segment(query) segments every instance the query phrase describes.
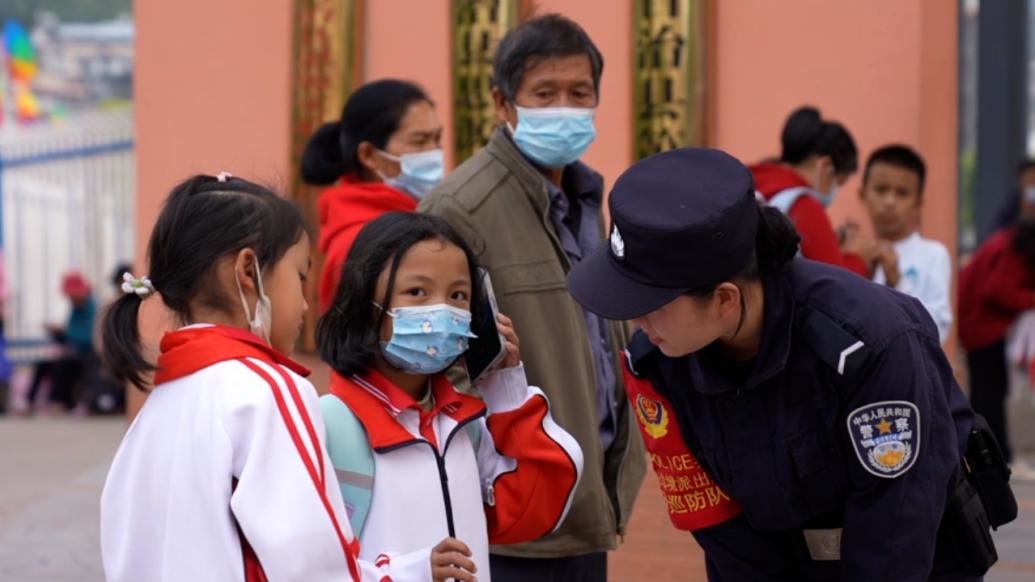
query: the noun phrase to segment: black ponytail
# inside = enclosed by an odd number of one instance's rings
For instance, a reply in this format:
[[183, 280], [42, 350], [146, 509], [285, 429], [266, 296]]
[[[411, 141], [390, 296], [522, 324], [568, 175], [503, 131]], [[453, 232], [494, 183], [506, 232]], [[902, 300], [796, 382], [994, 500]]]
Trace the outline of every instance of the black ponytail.
[[324, 185], [331, 184], [347, 173], [343, 153], [343, 149], [340, 144], [341, 132], [341, 121], [323, 124], [307, 142], [301, 161], [301, 174], [305, 182], [314, 185]]
[[[253, 249], [259, 262], [267, 274], [272, 272], [272, 267], [307, 231], [302, 215], [293, 203], [262, 186], [234, 177], [222, 179], [210, 176], [194, 176], [175, 187], [167, 199], [153, 229], [148, 246], [149, 278], [163, 303], [184, 323], [192, 322], [191, 305], [227, 312], [236, 309], [235, 299], [226, 297], [212, 271], [220, 260], [245, 248]], [[102, 327], [102, 354], [105, 364], [115, 379], [146, 389], [145, 375], [155, 369], [142, 352], [137, 320], [142, 299], [136, 294], [126, 294], [115, 302], [104, 316]]]
[[823, 120], [818, 109], [806, 106], [796, 110], [788, 117], [781, 134], [781, 142], [782, 148], [781, 161], [788, 164], [796, 165], [815, 155], [831, 157], [836, 174], [846, 175], [852, 173], [858, 168], [858, 153], [852, 136], [841, 123]]
[[301, 162], [301, 171], [304, 181], [315, 186], [332, 184], [345, 175], [352, 175], [364, 180], [370, 178], [358, 158], [359, 144], [369, 142], [379, 149], [384, 149], [412, 104], [423, 101], [432, 103], [426, 93], [416, 84], [404, 80], [386, 79], [365, 84], [353, 92], [344, 106], [340, 120], [321, 126], [307, 143]]
[[780, 270], [797, 255], [801, 238], [790, 219], [777, 208], [759, 203], [758, 209], [759, 217], [755, 243], [755, 251], [758, 270], [762, 273], [774, 272]]
[[134, 293], [123, 295], [111, 304], [103, 318], [102, 325], [102, 348], [105, 364], [115, 378], [121, 382], [129, 382], [138, 387], [143, 389], [146, 384], [144, 375], [154, 371], [155, 367], [144, 356], [141, 349], [138, 325], [138, 316], [142, 298]]

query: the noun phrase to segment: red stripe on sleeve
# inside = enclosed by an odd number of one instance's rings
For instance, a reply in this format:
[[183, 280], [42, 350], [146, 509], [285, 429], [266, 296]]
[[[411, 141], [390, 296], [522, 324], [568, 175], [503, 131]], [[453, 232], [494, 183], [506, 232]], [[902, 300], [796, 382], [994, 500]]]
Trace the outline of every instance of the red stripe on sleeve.
[[540, 395], [535, 395], [516, 410], [489, 415], [487, 424], [499, 452], [517, 461], [517, 467], [514, 471], [500, 475], [494, 483], [495, 506], [486, 506], [490, 544], [508, 544], [532, 540], [547, 534], [554, 529], [562, 517], [569, 497], [577, 481], [577, 468], [566, 450], [545, 431], [543, 423], [548, 411], [547, 401]]

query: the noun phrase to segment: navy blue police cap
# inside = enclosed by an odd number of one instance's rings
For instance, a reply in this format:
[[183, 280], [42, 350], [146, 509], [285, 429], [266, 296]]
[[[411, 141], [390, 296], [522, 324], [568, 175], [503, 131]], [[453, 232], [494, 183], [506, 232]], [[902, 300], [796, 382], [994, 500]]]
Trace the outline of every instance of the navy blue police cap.
[[751, 173], [740, 161], [719, 149], [685, 148], [657, 154], [636, 163], [622, 174], [614, 185], [609, 202], [612, 224], [609, 240], [576, 266], [568, 276], [568, 285], [575, 299], [588, 310], [609, 319], [624, 320], [646, 315], [689, 291], [708, 289], [733, 278], [747, 266], [753, 255], [759, 215]]

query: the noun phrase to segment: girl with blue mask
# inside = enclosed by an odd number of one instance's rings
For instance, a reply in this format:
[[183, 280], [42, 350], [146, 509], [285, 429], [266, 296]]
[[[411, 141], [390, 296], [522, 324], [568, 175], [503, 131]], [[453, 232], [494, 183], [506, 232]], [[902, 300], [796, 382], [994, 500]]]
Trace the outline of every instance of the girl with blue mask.
[[[441, 218], [411, 213], [389, 213], [368, 224], [356, 239], [345, 264], [340, 289], [331, 307], [317, 325], [317, 343], [322, 357], [333, 369], [330, 392], [321, 402], [327, 429], [327, 443], [361, 548], [377, 548], [383, 540], [402, 553], [414, 552], [447, 536], [463, 540], [470, 549], [471, 568], [481, 580], [488, 579], [488, 544], [532, 541], [553, 530], [566, 512], [582, 465], [582, 453], [574, 439], [553, 422], [543, 391], [528, 384], [520, 358], [519, 341], [511, 321], [501, 314], [496, 322], [508, 353], [498, 368], [481, 377], [473, 388], [480, 398], [457, 390], [450, 378], [464, 374], [459, 364], [473, 337], [471, 319], [489, 315], [476, 311], [481, 287], [473, 251], [454, 229]], [[541, 507], [531, 514], [514, 508]], [[550, 483], [550, 487], [534, 487], [535, 483]]]
[[364, 225], [386, 212], [415, 210], [419, 203], [444, 177], [444, 154], [441, 146], [442, 128], [433, 103], [421, 88], [408, 81], [386, 79], [365, 84], [351, 94], [338, 121], [326, 124], [317, 131], [306, 146], [302, 162], [302, 174], [307, 183], [328, 187], [321, 192], [317, 203], [320, 223], [319, 247], [326, 259], [319, 286], [320, 312], [326, 311], [334, 296], [342, 266], [352, 243]]

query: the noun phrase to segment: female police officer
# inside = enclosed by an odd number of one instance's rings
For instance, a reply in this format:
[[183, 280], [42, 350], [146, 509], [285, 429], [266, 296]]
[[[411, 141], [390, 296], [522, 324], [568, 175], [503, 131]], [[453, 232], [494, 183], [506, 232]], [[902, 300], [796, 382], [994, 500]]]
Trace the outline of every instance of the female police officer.
[[[940, 347], [936, 327], [919, 303], [839, 268], [795, 258], [799, 237], [779, 211], [756, 203], [750, 173], [740, 162], [718, 150], [684, 149], [659, 154], [635, 164], [617, 180], [609, 200], [613, 225], [609, 242], [569, 274], [569, 288], [582, 306], [607, 318], [629, 320], [640, 329], [629, 346], [630, 367], [649, 381], [663, 401], [636, 407], [648, 442], [678, 425], [677, 435], [725, 494], [698, 498], [701, 507], [730, 498], [741, 510], [740, 515], [693, 533], [706, 553], [709, 580], [925, 580], [931, 575], [939, 527], [949, 491], [958, 478], [960, 455], [973, 418]], [[657, 472], [688, 465], [651, 454]], [[665, 475], [664, 492], [693, 483]], [[687, 503], [669, 502], [670, 514], [686, 510]]]

